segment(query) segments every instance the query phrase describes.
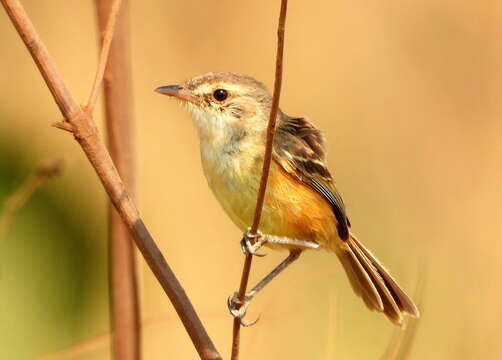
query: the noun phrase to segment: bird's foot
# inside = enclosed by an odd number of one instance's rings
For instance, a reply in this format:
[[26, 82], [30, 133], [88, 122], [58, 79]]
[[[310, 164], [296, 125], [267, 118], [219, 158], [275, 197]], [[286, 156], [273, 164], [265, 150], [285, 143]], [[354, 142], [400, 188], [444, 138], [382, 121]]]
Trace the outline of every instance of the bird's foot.
[[251, 255], [259, 257], [263, 257], [267, 255], [256, 252], [262, 247], [265, 242], [263, 239], [263, 235], [258, 230], [256, 234], [252, 234], [249, 227], [244, 234], [240, 242], [241, 250], [246, 255]]
[[260, 317], [253, 321], [247, 321], [243, 319], [246, 314], [247, 309], [249, 306], [252, 297], [247, 295], [245, 297], [243, 301], [240, 300], [238, 292], [235, 292], [232, 297], [229, 297], [227, 301], [227, 306], [230, 313], [233, 317], [239, 319], [241, 325], [245, 327], [249, 327], [254, 325], [258, 322]]

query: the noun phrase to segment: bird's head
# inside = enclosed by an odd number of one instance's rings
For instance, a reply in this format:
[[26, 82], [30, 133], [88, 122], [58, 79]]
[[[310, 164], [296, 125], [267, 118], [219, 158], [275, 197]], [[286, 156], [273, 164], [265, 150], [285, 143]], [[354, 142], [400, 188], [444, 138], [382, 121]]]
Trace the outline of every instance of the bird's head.
[[208, 73], [191, 79], [178, 85], [171, 85], [159, 87], [155, 91], [179, 100], [190, 112], [197, 126], [201, 138], [212, 139], [231, 136], [238, 134], [254, 132], [262, 133], [266, 129], [272, 98], [264, 84], [249, 76], [226, 72], [224, 73]]

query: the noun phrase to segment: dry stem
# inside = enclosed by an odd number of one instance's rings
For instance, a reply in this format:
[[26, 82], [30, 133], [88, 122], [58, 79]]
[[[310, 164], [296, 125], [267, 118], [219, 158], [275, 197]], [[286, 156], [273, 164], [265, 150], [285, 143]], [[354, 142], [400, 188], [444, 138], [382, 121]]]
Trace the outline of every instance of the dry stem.
[[154, 274], [168, 296], [184, 325], [202, 359], [222, 359], [206, 332], [189, 299], [144, 224], [135, 205], [128, 194], [92, 119], [87, 112], [82, 109], [71, 95], [48, 52], [27, 15], [19, 0], [0, 0], [19, 34], [30, 52], [53, 96], [67, 124], [66, 130], [71, 130], [99, 177], [113, 204], [132, 235], [137, 245]]
[[[86, 109], [89, 114], [92, 114], [94, 109], [104, 76], [109, 60], [109, 54], [114, 34], [117, 17], [121, 8], [122, 0], [114, 0], [110, 10], [101, 15], [101, 7], [98, 7], [99, 24], [100, 30], [103, 34], [101, 41], [101, 51], [98, 66], [90, 96], [86, 105]], [[103, 19], [106, 13], [108, 16], [106, 26], [103, 33]]]
[[[259, 227], [268, 179], [272, 155], [273, 142], [280, 97], [282, 83], [284, 39], [285, 24], [287, 9], [287, 0], [281, 0], [281, 5], [277, 35], [278, 36], [277, 47], [275, 77], [273, 97], [269, 120], [267, 130], [267, 135], [262, 174], [259, 191], [258, 192], [254, 218], [250, 233], [256, 234]], [[252, 263], [252, 255], [248, 254], [245, 258], [238, 295], [241, 303], [244, 301]], [[239, 356], [240, 339], [241, 319], [234, 317], [233, 326], [232, 347], [231, 360], [237, 360]]]
[[64, 165], [63, 161], [60, 159], [49, 162], [40, 164], [37, 168], [34, 173], [27, 177], [25, 181], [9, 196], [5, 203], [4, 211], [0, 217], [0, 241], [7, 236], [11, 228], [16, 212], [22, 208], [31, 197], [38, 187], [42, 185], [47, 180], [52, 177], [60, 174], [63, 169]]
[[[86, 355], [86, 359], [94, 352], [100, 351], [110, 343], [112, 335], [108, 333], [103, 333], [85, 341], [51, 353], [48, 353], [36, 358], [36, 360], [60, 360], [82, 358]], [[152, 332], [155, 331], [159, 331], [155, 328], [166, 325], [172, 318], [171, 316], [160, 316], [162, 317], [149, 318], [143, 321], [141, 325], [145, 332], [148, 331]]]
[[[91, 113], [96, 101], [97, 91], [104, 79], [106, 121], [109, 151], [118, 171], [131, 195], [134, 196], [134, 184], [133, 110], [129, 39], [129, 9], [127, 0], [123, 0], [120, 8], [121, 0], [96, 0], [96, 4], [102, 49], [93, 89], [87, 108], [88, 113]], [[109, 258], [110, 320], [112, 336], [112, 351], [114, 360], [141, 360], [141, 335], [138, 281], [134, 243], [120, 217], [110, 203], [109, 210]]]

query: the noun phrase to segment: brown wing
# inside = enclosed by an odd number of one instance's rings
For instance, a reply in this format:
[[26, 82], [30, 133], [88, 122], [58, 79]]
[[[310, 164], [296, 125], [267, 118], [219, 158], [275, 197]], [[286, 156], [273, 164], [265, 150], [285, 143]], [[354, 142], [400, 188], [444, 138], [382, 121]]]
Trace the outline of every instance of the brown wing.
[[284, 170], [297, 179], [301, 181], [320, 194], [330, 203], [338, 223], [338, 233], [341, 239], [348, 239], [350, 223], [345, 212], [345, 207], [342, 199], [335, 187], [333, 180], [329, 171], [324, 163], [326, 158], [324, 149], [325, 143], [324, 137], [321, 132], [304, 118], [293, 118], [281, 113], [274, 140], [274, 149], [273, 153], [275, 161], [281, 165]]

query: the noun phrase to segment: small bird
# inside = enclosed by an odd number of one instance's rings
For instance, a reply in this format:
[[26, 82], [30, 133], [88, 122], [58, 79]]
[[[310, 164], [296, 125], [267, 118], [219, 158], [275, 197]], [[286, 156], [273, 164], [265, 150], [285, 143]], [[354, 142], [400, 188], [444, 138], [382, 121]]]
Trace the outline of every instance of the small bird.
[[195, 77], [181, 84], [158, 87], [155, 91], [180, 100], [192, 116], [198, 132], [203, 170], [210, 188], [229, 217], [245, 234], [241, 243], [243, 251], [256, 255], [259, 247], [263, 245], [275, 249], [289, 249], [288, 257], [246, 294], [246, 302], [240, 305], [235, 294], [229, 304], [230, 311], [234, 316], [242, 318], [250, 301], [264, 286], [308, 249], [323, 249], [336, 254], [341, 261], [355, 293], [362, 298], [369, 309], [384, 313], [395, 325], [402, 325], [405, 312], [414, 317], [419, 317], [419, 312], [413, 301], [399, 286], [383, 265], [352, 233], [342, 198], [326, 165], [325, 139], [321, 131], [305, 118], [289, 116], [278, 110], [273, 149], [273, 158], [263, 208], [261, 224], [256, 243], [252, 244], [248, 226], [252, 223], [262, 171], [268, 121], [271, 109], [272, 97], [264, 84], [247, 75], [227, 72], [209, 73]]

